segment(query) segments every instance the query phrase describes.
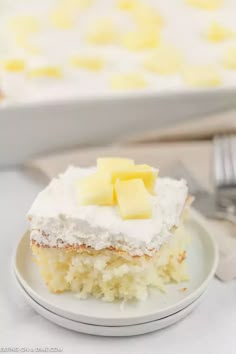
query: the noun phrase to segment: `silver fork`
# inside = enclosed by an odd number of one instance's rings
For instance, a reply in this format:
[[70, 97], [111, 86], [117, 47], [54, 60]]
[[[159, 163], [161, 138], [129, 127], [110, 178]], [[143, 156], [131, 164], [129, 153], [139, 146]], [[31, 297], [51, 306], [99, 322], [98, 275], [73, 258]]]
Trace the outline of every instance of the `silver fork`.
[[214, 180], [216, 199], [217, 203], [222, 207], [225, 208], [228, 214], [236, 215], [236, 135], [219, 135], [214, 138]]
[[199, 183], [185, 165], [181, 161], [177, 161], [169, 170], [167, 174], [173, 177], [178, 179], [183, 178], [187, 181], [189, 189], [190, 194], [194, 196], [195, 198], [193, 205], [195, 208], [199, 210], [202, 214], [211, 219], [227, 220], [236, 225], [236, 211], [231, 209], [230, 211], [228, 207], [223, 207], [216, 202], [216, 198], [215, 194], [211, 193], [207, 190], [201, 185]]

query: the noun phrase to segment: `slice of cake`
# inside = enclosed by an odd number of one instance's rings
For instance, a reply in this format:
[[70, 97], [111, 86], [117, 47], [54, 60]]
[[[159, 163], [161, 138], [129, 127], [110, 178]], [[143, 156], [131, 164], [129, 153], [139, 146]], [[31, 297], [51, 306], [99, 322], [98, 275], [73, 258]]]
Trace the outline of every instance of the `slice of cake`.
[[183, 223], [183, 213], [188, 205], [188, 189], [185, 181], [158, 177], [158, 170], [146, 165], [136, 165], [133, 160], [118, 158], [102, 158], [97, 160], [97, 167], [86, 168], [70, 167], [57, 178], [53, 179], [49, 185], [39, 194], [28, 213], [28, 218], [30, 222], [30, 239], [32, 251], [40, 272], [50, 291], [57, 293], [65, 291], [71, 291], [81, 298], [86, 298], [91, 295], [108, 301], [137, 299], [141, 300], [147, 297], [149, 287], [155, 287], [163, 291], [166, 283], [186, 281], [188, 277], [186, 266], [186, 247], [188, 243], [188, 236], [184, 230]]

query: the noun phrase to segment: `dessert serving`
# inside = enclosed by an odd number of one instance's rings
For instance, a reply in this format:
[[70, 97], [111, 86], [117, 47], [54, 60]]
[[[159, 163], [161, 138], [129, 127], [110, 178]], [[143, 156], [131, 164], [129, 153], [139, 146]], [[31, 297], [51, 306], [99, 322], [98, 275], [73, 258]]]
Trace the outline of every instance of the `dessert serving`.
[[97, 167], [83, 168], [71, 166], [62, 174], [55, 178], [51, 182], [37, 197], [28, 213], [28, 218], [30, 222], [30, 241], [33, 255], [42, 276], [50, 291], [57, 293], [68, 291], [75, 293], [79, 298], [86, 298], [91, 295], [106, 301], [123, 300], [145, 300], [148, 296], [148, 292], [151, 287], [164, 291], [167, 283], [187, 281], [189, 277], [186, 262], [186, 250], [189, 240], [188, 234], [185, 232], [183, 222], [185, 211], [190, 204], [191, 199], [188, 195], [188, 189], [185, 181], [158, 176], [158, 170], [148, 165], [135, 164], [134, 160], [123, 158], [97, 158]]

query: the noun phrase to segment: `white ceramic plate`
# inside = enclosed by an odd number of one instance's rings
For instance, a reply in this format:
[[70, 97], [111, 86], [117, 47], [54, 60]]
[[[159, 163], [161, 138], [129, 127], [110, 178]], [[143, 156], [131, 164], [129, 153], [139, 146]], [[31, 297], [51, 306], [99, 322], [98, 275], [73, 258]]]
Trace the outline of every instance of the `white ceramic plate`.
[[33, 309], [41, 315], [47, 319], [53, 322], [58, 325], [74, 331], [89, 334], [103, 336], [130, 336], [143, 334], [155, 331], [169, 326], [173, 324], [187, 316], [199, 303], [202, 299], [203, 295], [182, 310], [178, 312], [173, 315], [168, 316], [162, 319], [141, 324], [126, 326], [106, 326], [92, 325], [72, 320], [58, 315], [48, 310], [35, 301], [27, 292], [24, 288], [20, 283], [16, 276], [16, 281], [20, 290]]
[[[186, 222], [186, 227], [191, 237], [190, 247], [187, 251], [188, 258], [187, 259], [191, 280], [185, 283], [168, 285], [165, 295], [157, 290], [150, 290], [149, 298], [145, 302], [133, 303], [125, 303], [122, 307], [120, 302], [113, 303], [109, 303], [96, 299], [92, 298], [85, 300], [80, 300], [73, 294], [69, 292], [61, 294], [54, 294], [50, 293], [40, 276], [36, 265], [32, 262], [31, 251], [29, 245], [29, 234], [27, 233], [22, 237], [17, 247], [14, 260], [14, 268], [17, 278], [30, 296], [38, 303], [47, 309], [63, 317], [88, 324], [108, 326], [118, 326], [139, 324], [160, 319], [178, 312], [196, 300], [206, 289], [215, 272], [218, 259], [218, 254], [214, 240], [207, 228], [206, 221], [197, 212], [192, 210], [189, 218]], [[184, 292], [180, 289], [184, 287], [188, 289]]]

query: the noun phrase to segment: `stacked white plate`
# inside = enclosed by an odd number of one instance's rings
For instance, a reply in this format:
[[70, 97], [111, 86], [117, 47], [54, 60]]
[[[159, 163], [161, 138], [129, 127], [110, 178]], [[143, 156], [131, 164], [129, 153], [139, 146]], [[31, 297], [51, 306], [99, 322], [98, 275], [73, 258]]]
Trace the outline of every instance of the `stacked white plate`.
[[139, 303], [135, 302], [123, 303], [118, 302], [112, 303], [108, 303], [98, 299], [91, 298], [84, 300], [80, 300], [76, 295], [71, 293], [55, 294], [50, 293], [40, 276], [37, 267], [32, 261], [31, 252], [29, 244], [29, 233], [25, 234], [18, 243], [14, 258], [14, 274], [18, 285], [21, 291], [31, 306], [40, 314], [49, 320], [59, 325], [72, 330], [84, 333], [106, 336], [128, 336], [142, 334], [154, 331], [171, 325], [188, 315], [200, 302], [215, 272], [218, 259], [218, 254], [214, 239], [209, 231], [205, 220], [195, 211], [191, 211], [190, 217], [186, 223], [187, 230], [191, 236], [191, 241], [187, 253], [188, 257], [187, 259], [190, 276], [190, 281], [185, 283], [168, 285], [166, 293], [161, 293], [160, 291], [152, 289], [147, 300]]

